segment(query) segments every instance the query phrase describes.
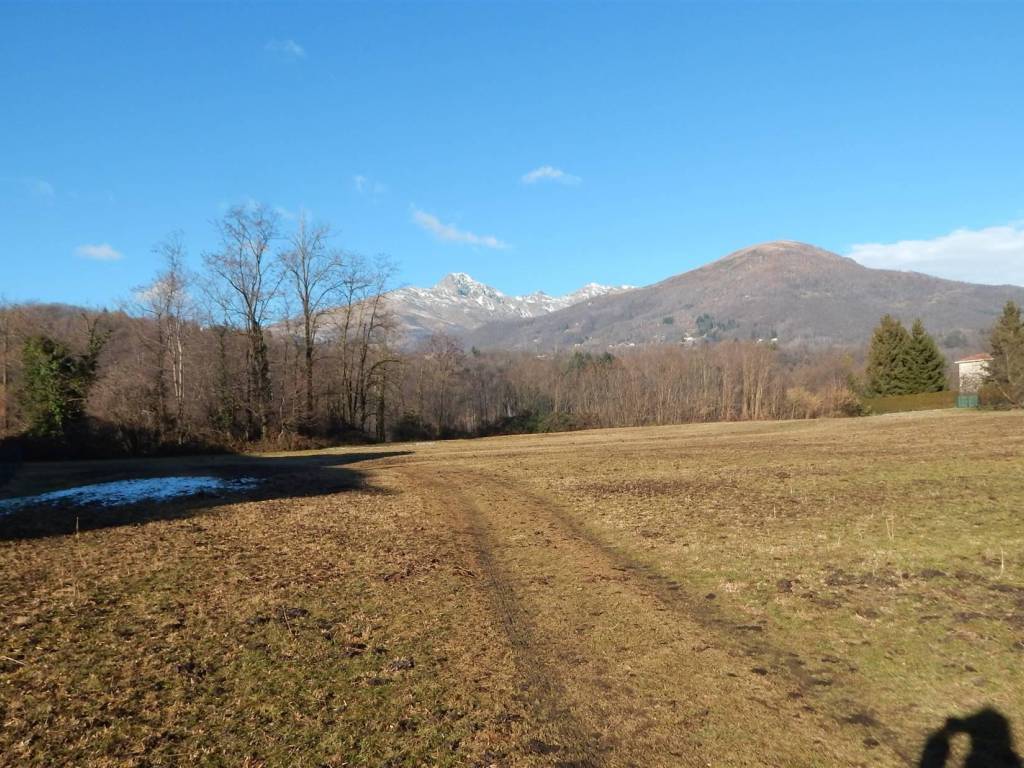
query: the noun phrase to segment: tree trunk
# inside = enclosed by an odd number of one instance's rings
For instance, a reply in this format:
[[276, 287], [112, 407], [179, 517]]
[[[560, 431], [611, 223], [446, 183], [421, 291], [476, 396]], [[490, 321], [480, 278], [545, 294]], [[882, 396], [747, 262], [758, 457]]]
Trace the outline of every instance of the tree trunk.
[[311, 427], [314, 421], [314, 374], [313, 370], [314, 362], [314, 341], [309, 321], [307, 316], [305, 327], [304, 369], [305, 381], [305, 420], [307, 428]]

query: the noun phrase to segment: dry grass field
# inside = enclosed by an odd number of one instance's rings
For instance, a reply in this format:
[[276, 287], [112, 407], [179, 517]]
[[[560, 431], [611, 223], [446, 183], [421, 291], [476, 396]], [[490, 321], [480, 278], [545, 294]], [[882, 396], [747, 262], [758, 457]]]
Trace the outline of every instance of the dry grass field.
[[[1020, 731], [1024, 723], [1024, 413], [928, 412], [851, 420], [687, 426], [516, 437], [302, 454], [22, 467], [2, 492], [10, 496], [116, 478], [198, 473], [262, 478], [259, 486], [243, 495], [202, 497], [116, 510], [25, 510], [0, 519], [0, 764], [7, 766], [701, 766], [915, 766], [928, 735], [950, 718], [992, 707]], [[967, 738], [956, 736], [950, 766], [966, 755]]]

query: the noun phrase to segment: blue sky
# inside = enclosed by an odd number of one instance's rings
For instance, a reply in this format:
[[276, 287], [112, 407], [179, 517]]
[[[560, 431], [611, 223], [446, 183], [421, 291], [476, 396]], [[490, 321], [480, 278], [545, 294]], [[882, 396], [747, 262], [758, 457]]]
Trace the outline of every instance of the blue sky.
[[465, 271], [508, 292], [566, 292], [587, 281], [644, 284], [684, 271], [751, 243], [780, 238], [811, 242], [872, 264], [988, 282], [1024, 282], [1024, 3], [603, 4], [598, 3], [433, 4], [0, 4], [0, 222], [4, 236], [0, 296], [102, 305], [114, 302], [150, 278], [158, 264], [151, 247], [169, 231], [182, 229], [194, 263], [215, 244], [212, 223], [228, 205], [254, 199], [281, 209], [285, 228], [299, 209], [332, 223], [344, 248], [394, 258], [403, 284], [430, 285], [449, 271]]

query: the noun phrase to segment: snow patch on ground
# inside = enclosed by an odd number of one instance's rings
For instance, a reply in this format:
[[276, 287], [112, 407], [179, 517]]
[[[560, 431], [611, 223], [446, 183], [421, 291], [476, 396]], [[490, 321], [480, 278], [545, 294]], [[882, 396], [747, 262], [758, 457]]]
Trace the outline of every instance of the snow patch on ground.
[[157, 478], [128, 480], [80, 486], [33, 496], [0, 499], [0, 516], [27, 507], [61, 503], [76, 505], [118, 506], [147, 501], [159, 501], [211, 491], [232, 491], [250, 488], [258, 483], [258, 479], [246, 477], [234, 479], [225, 479], [209, 476], [175, 476]]

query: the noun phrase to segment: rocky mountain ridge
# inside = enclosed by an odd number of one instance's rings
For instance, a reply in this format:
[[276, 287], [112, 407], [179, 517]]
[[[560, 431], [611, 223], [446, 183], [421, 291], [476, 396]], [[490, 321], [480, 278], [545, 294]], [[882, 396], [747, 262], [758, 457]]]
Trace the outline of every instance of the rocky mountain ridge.
[[408, 341], [415, 341], [438, 331], [460, 336], [488, 323], [534, 318], [570, 307], [599, 297], [630, 291], [632, 286], [606, 286], [595, 283], [589, 283], [576, 291], [560, 296], [552, 296], [542, 291], [520, 296], [506, 294], [474, 279], [466, 273], [450, 273], [431, 288], [404, 287], [388, 293], [388, 306], [398, 319]]

